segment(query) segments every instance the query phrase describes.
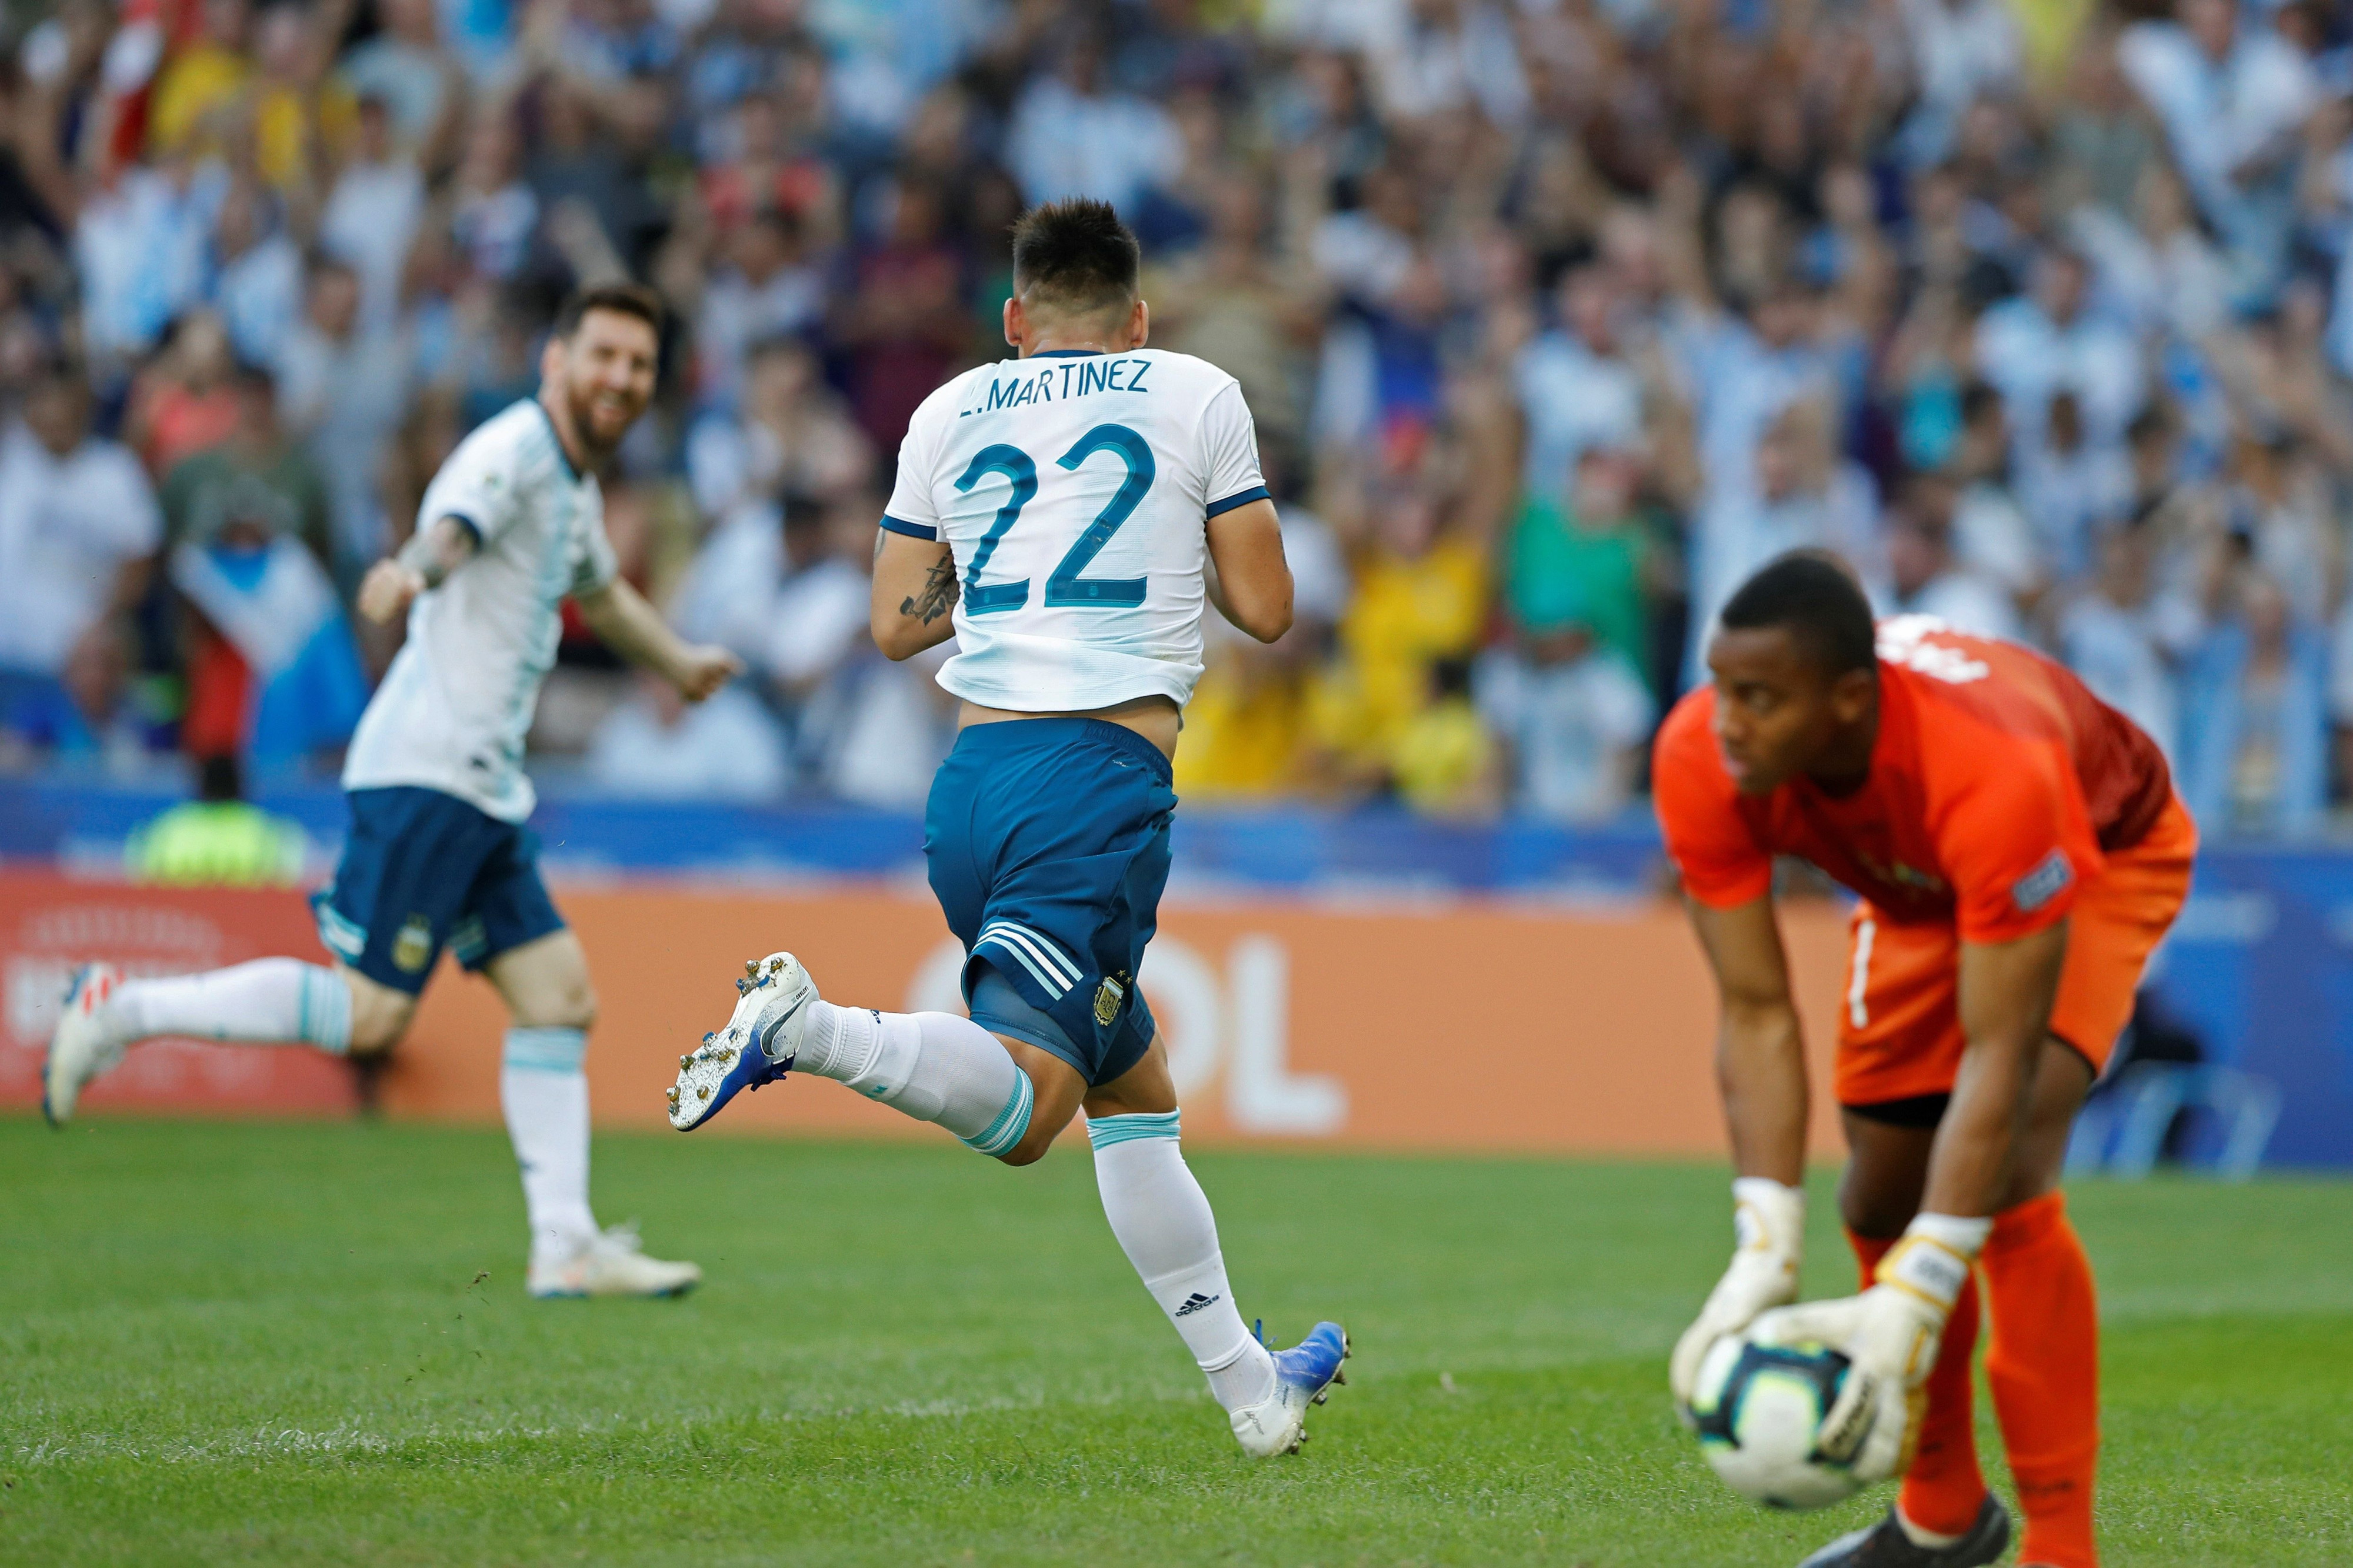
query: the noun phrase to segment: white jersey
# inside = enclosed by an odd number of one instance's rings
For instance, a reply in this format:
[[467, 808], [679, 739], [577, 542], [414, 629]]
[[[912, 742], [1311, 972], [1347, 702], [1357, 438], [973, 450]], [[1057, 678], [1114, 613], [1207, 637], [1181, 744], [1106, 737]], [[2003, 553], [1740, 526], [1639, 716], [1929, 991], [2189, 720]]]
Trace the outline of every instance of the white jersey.
[[975, 368], [936, 390], [912, 417], [883, 529], [950, 543], [962, 588], [953, 618], [959, 650], [937, 677], [948, 692], [985, 706], [1027, 711], [1082, 711], [1156, 694], [1184, 704], [1202, 672], [1206, 519], [1265, 497], [1251, 419], [1235, 378], [1192, 355], [1148, 349], [1121, 353], [1050, 353]]
[[603, 529], [601, 492], [595, 477], [575, 473], [542, 405], [524, 399], [471, 432], [441, 468], [423, 497], [417, 526], [428, 529], [442, 517], [458, 517], [477, 532], [480, 547], [438, 587], [417, 596], [409, 614], [406, 640], [368, 706], [349, 749], [342, 783], [346, 790], [413, 784], [453, 795], [497, 819], [520, 823], [531, 814], [536, 797], [521, 763], [541, 683], [555, 660], [563, 598], [600, 589], [614, 581], [617, 563]]

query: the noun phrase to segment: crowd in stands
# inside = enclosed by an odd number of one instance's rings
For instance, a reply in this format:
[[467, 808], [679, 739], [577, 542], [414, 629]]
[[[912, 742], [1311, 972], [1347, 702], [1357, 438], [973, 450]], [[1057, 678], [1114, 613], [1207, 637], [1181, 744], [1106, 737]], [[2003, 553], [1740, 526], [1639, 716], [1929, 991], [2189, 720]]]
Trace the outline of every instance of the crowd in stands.
[[661, 394], [607, 482], [607, 528], [627, 570], [689, 635], [733, 647], [754, 673], [699, 709], [628, 676], [575, 626], [533, 736], [545, 764], [640, 795], [918, 804], [953, 720], [928, 658], [891, 666], [865, 636], [868, 557], [908, 414], [955, 370], [1000, 355], [1010, 222], [1025, 204], [1075, 193], [1112, 199], [1145, 243], [1154, 345], [1208, 357], [1246, 389], [1298, 584], [1298, 625], [1272, 647], [1215, 634], [1176, 765], [1188, 801], [1398, 799], [1429, 813], [1605, 819], [1640, 798], [1656, 720], [1701, 673], [1709, 617], [1747, 571], [1794, 545], [1840, 551], [1887, 614], [1923, 613], [2051, 651], [2159, 740], [2210, 835], [2312, 833], [2353, 783], [2353, 618], [2346, 586], [2353, 397], [2353, 16], [2305, 0], [42, 0], [10, 5], [0, 93], [0, 766], [140, 766], [165, 753], [330, 762], [394, 644], [346, 608], [364, 565], [406, 536], [423, 485], [465, 431], [535, 386], [539, 339], [568, 288], [623, 274], [653, 283], [674, 309]]

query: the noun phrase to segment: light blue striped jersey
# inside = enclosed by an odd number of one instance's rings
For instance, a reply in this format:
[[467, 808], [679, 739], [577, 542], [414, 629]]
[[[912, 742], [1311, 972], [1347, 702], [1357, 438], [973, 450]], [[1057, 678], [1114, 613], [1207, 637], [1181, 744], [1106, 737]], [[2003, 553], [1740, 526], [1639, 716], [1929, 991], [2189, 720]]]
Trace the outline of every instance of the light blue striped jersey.
[[468, 435], [436, 475], [418, 510], [419, 529], [453, 516], [474, 529], [481, 547], [437, 588], [418, 595], [410, 611], [406, 640], [363, 717], [347, 754], [343, 782], [346, 790], [408, 784], [443, 791], [501, 820], [521, 822], [530, 815], [536, 797], [522, 767], [523, 745], [542, 682], [555, 660], [563, 598], [604, 587], [617, 575], [617, 562], [602, 526], [602, 496], [596, 478], [575, 471], [542, 405], [524, 399]]
[[946, 691], [983, 705], [1025, 711], [1082, 712], [1155, 694], [1185, 703], [1201, 674], [1207, 518], [1265, 497], [1251, 419], [1235, 378], [1196, 356], [1146, 348], [1123, 353], [1051, 353], [976, 367], [937, 389], [911, 418], [883, 529], [950, 543], [962, 588], [954, 617], [958, 650], [938, 677]]

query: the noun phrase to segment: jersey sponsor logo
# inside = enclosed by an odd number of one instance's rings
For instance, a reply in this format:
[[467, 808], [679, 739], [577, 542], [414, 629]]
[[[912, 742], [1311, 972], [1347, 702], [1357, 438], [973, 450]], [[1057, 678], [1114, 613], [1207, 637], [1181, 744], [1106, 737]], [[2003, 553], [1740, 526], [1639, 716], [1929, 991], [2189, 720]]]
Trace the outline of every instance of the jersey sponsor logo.
[[1926, 639], [1935, 634], [1953, 634], [1953, 628], [1938, 617], [1923, 615], [1905, 615], [1880, 621], [1876, 629], [1876, 656], [1882, 660], [1951, 684], [1964, 684], [1986, 679], [1991, 674], [1989, 666], [1961, 649]]
[[2014, 904], [2021, 912], [2031, 913], [2042, 907], [2072, 883], [2073, 877], [2072, 862], [2063, 849], [2054, 848], [2042, 862], [2014, 883], [2011, 890]]
[[414, 973], [421, 972], [430, 961], [432, 954], [431, 925], [428, 917], [422, 913], [412, 913], [398, 931], [393, 943], [390, 955], [393, 965], [404, 973]]

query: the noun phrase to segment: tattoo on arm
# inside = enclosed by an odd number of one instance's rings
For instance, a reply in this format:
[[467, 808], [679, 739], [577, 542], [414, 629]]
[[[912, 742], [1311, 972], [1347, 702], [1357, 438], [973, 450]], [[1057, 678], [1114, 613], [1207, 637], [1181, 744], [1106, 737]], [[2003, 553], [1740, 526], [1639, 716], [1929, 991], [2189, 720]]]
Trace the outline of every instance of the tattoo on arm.
[[446, 515], [436, 519], [431, 525], [415, 530], [397, 552], [396, 559], [422, 578], [427, 590], [436, 587], [475, 552], [480, 540], [472, 526], [453, 516]]
[[945, 553], [928, 568], [923, 586], [918, 595], [902, 599], [901, 615], [916, 618], [925, 626], [953, 610], [959, 598], [960, 586], [953, 556]]

